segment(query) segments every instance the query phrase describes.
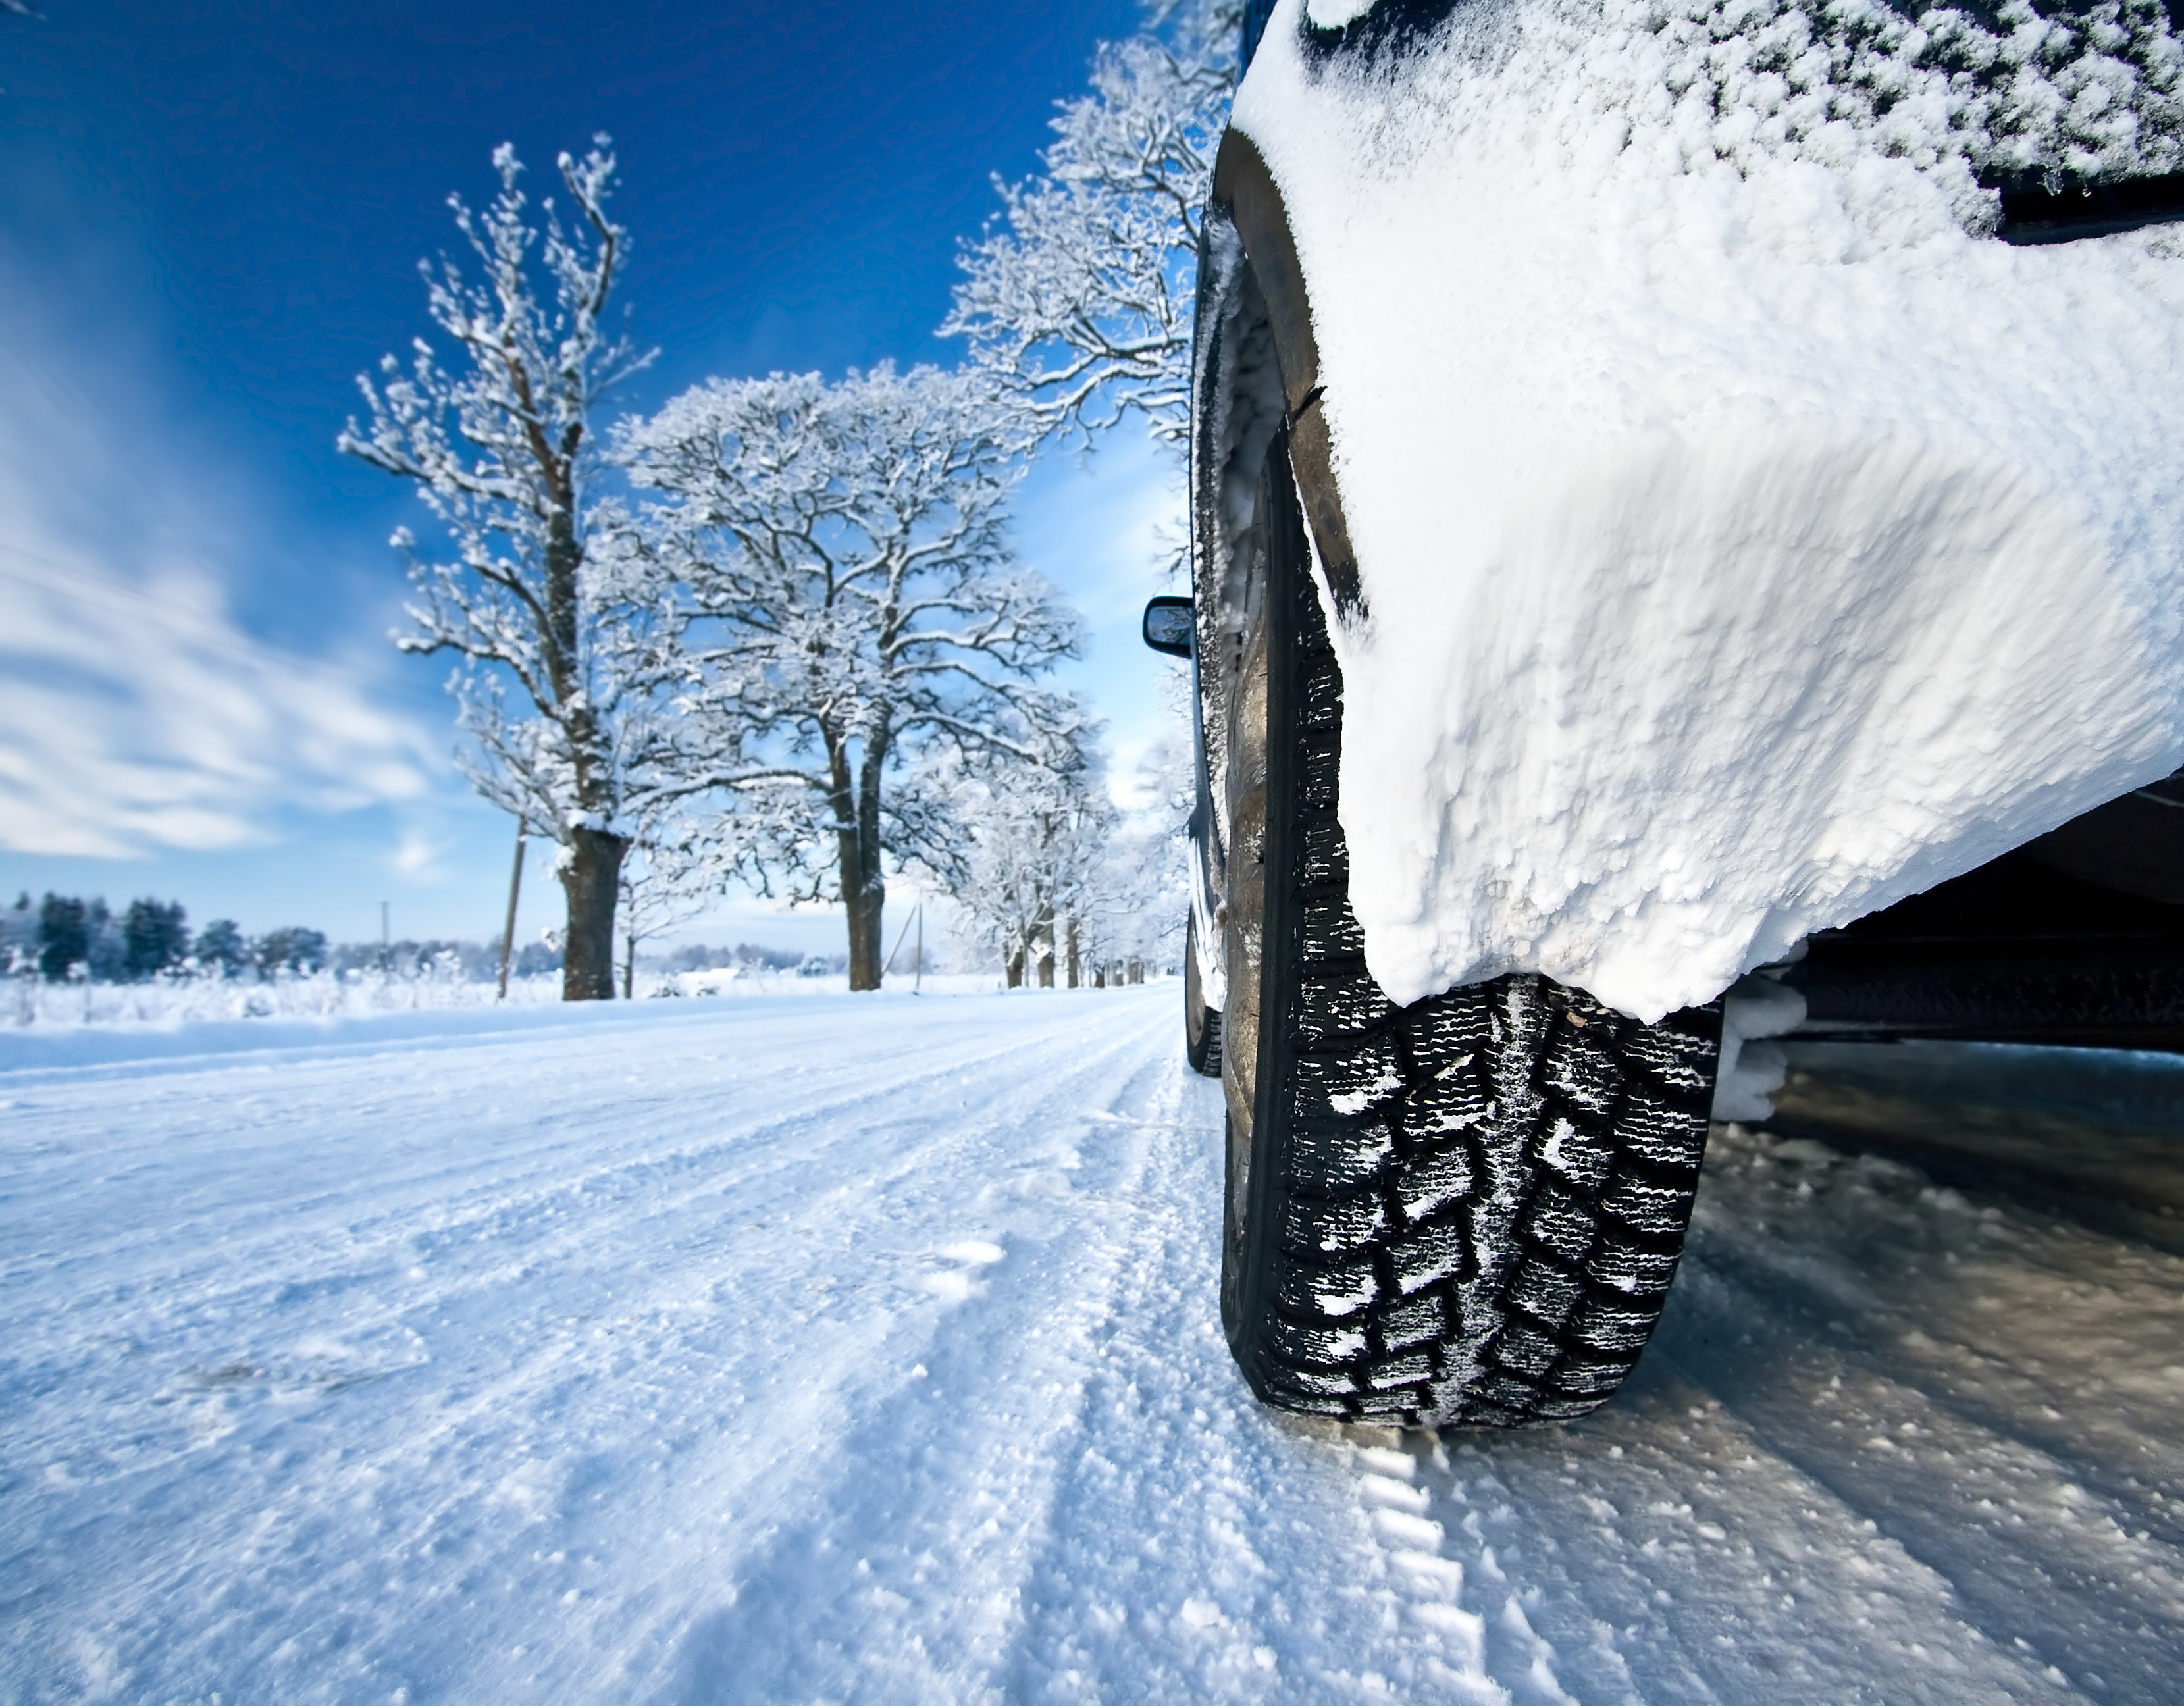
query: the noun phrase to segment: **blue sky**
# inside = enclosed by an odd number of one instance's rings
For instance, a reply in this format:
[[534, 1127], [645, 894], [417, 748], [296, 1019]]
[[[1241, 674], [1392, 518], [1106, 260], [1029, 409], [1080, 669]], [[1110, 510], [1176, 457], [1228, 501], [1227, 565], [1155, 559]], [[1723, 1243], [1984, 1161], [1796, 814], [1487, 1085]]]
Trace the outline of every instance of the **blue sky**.
[[[1010, 5], [892, 0], [781, 7], [389, 0], [345, 6], [176, 0], [41, 0], [37, 21], [0, 12], [0, 888], [181, 898], [196, 922], [232, 915], [251, 930], [308, 923], [344, 939], [376, 934], [382, 899], [399, 934], [495, 934], [513, 826], [471, 796], [448, 761], [454, 739], [442, 663], [393, 652], [404, 583], [387, 535], [427, 519], [397, 484], [332, 450], [359, 371], [426, 329], [415, 260], [455, 243], [444, 198], [489, 198], [491, 148], [512, 139], [544, 192], [556, 152], [609, 131], [623, 164], [618, 211], [636, 240], [626, 288], [637, 337], [663, 352], [624, 401], [643, 410], [704, 376], [956, 358], [931, 332], [946, 310], [957, 245], [994, 210], [989, 177], [1033, 170], [1056, 100], [1077, 93], [1095, 43], [1136, 27], [1134, 0]], [[1178, 511], [1180, 478], [1132, 429], [1091, 456], [1050, 457], [1028, 480], [1019, 510], [1022, 555], [1061, 583], [1094, 623], [1092, 655], [1071, 672], [1112, 721], [1123, 768], [1161, 724], [1160, 662], [1134, 646], [1136, 609], [1156, 583], [1156, 534]], [[833, 947], [839, 924], [735, 907], [702, 934]], [[534, 872], [523, 934], [558, 917], [558, 893]]]

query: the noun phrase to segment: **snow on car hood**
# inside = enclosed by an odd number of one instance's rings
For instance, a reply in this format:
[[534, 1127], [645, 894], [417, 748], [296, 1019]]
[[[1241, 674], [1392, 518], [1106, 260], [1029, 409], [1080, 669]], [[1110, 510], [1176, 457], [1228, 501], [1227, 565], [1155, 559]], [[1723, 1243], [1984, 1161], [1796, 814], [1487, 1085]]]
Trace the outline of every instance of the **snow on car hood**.
[[[1361, 575], [1362, 611], [1333, 624], [1347, 691], [1340, 801], [1369, 967], [1398, 1002], [1513, 969], [1543, 972], [1645, 1019], [1708, 998], [1797, 942], [1961, 873], [2184, 761], [2184, 226], [2025, 248], [1993, 240], [1994, 203], [1967, 164], [1963, 83], [1898, 79], [1892, 104], [1847, 98], [1791, 7], [1749, 8], [1791, 34], [1781, 53], [1645, 8], [1529, 0], [1466, 14], [1402, 60], [1314, 52], [1284, 0], [1237, 99], [1234, 123], [1259, 147], [1284, 198], [1312, 306], [1334, 466]], [[2175, 140], [2112, 102], [2108, 131], [1992, 142], [1994, 153], [2169, 170]]]

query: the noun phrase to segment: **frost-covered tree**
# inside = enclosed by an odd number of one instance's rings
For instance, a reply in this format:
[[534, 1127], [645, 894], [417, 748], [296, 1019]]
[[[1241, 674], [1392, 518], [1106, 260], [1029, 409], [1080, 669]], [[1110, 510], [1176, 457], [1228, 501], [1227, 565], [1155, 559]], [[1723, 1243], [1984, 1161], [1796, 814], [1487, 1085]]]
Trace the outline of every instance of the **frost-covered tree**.
[[[1180, 711], [1178, 724], [1141, 756], [1135, 783], [1141, 803], [1119, 815], [1104, 845], [1102, 859], [1087, 887], [1085, 954], [1112, 969], [1138, 962], [1152, 967], [1179, 963], [1184, 929], [1190, 911], [1187, 842], [1189, 818], [1195, 796], [1195, 753]], [[1187, 692], [1188, 676], [1179, 669], [1173, 672], [1175, 686]]]
[[43, 977], [57, 982], [68, 977], [76, 967], [87, 965], [91, 952], [91, 918], [85, 902], [78, 897], [63, 897], [49, 892], [44, 896], [40, 910], [38, 939], [38, 966]]
[[586, 156], [558, 159], [575, 217], [566, 225], [549, 198], [534, 222], [518, 181], [523, 169], [509, 144], [494, 153], [500, 193], [482, 214], [451, 196], [455, 223], [476, 258], [475, 279], [449, 260], [423, 264], [431, 320], [452, 348], [449, 360], [421, 337], [407, 371], [389, 354], [378, 380], [359, 378], [370, 417], [368, 431], [350, 421], [341, 449], [415, 484], [455, 548], [450, 560], [421, 559], [407, 529], [397, 535], [418, 593], [403, 649], [462, 659], [451, 685], [476, 747], [465, 765], [478, 791], [559, 844], [557, 867], [567, 901], [566, 999], [610, 998], [618, 877], [635, 809], [664, 772], [671, 733], [656, 705], [670, 653], [640, 559], [617, 551], [619, 510], [592, 491], [598, 451], [592, 418], [604, 393], [651, 359], [606, 330], [607, 307], [626, 258], [627, 235], [605, 212], [616, 163], [602, 136]]
[[132, 901], [122, 918], [121, 931], [124, 945], [124, 975], [131, 981], [150, 978], [181, 965], [189, 953], [190, 943], [184, 906], [179, 902], [162, 903], [146, 897]]
[[1139, 811], [1123, 815], [1106, 839], [1100, 861], [1086, 885], [1081, 925], [1082, 951], [1086, 960], [1114, 973], [1132, 964], [1154, 967], [1178, 962], [1190, 907], [1185, 847], [1173, 824], [1159, 813]]
[[623, 998], [633, 997], [636, 956], [641, 943], [700, 918], [719, 900], [722, 874], [700, 827], [672, 805], [651, 811], [637, 828], [620, 873]]
[[304, 927], [287, 927], [266, 933], [254, 945], [254, 956], [259, 975], [270, 979], [284, 973], [292, 976], [309, 976], [322, 969], [329, 962], [329, 944], [323, 932]]
[[1008, 986], [1052, 986], [1059, 975], [1073, 987], [1086, 945], [1084, 931], [1089, 915], [1098, 907], [1097, 881], [1115, 818], [1097, 756], [1087, 740], [1075, 743], [1058, 763], [965, 766], [953, 777], [954, 813], [961, 827], [961, 838], [943, 876], [962, 917], [961, 932], [1002, 963]]
[[1107, 789], [1104, 763], [1088, 742], [1071, 765], [1036, 767], [1012, 766], [967, 769], [956, 778], [956, 812], [964, 828], [963, 853], [947, 878], [960, 912], [959, 933], [1002, 964], [1009, 987], [1113, 980], [1129, 963], [1164, 964], [1175, 959], [1189, 906], [1183, 840], [1190, 797], [1173, 798], [1173, 752], [1162, 747], [1139, 782], [1152, 793], [1149, 804], [1126, 811], [1117, 807]]
[[618, 451], [633, 483], [659, 494], [640, 522], [648, 556], [685, 589], [686, 735], [703, 750], [686, 785], [722, 789], [732, 804], [717, 845], [763, 892], [841, 900], [847, 912], [851, 989], [879, 987], [886, 867], [911, 861], [944, 865], [958, 833], [937, 772], [951, 754], [998, 754], [1041, 763], [1062, 747], [1083, 718], [1073, 700], [1039, 686], [1039, 677], [1078, 645], [1079, 622], [1043, 579], [1017, 566], [1006, 536], [1007, 498], [1017, 472], [1021, 423], [978, 375], [883, 367], [830, 384], [815, 374], [706, 382], [621, 432]]
[[39, 914], [26, 890], [20, 891], [17, 903], [0, 914], [0, 973], [25, 975], [35, 969], [39, 939]]
[[237, 922], [227, 919], [216, 919], [209, 922], [198, 936], [195, 945], [195, 957], [201, 970], [226, 979], [237, 977], [251, 962], [249, 949]]
[[1024, 399], [1042, 433], [1107, 426], [1135, 411], [1159, 438], [1178, 444], [1188, 437], [1192, 325], [1201, 215], [1210, 193], [1214, 156], [1235, 81], [1242, 0], [1186, 0], [1151, 8], [1145, 32], [1098, 50], [1089, 93], [1063, 104], [1039, 176], [1017, 186], [996, 181], [1004, 204], [1000, 221], [961, 257], [966, 274], [942, 332], [967, 338], [975, 363]]

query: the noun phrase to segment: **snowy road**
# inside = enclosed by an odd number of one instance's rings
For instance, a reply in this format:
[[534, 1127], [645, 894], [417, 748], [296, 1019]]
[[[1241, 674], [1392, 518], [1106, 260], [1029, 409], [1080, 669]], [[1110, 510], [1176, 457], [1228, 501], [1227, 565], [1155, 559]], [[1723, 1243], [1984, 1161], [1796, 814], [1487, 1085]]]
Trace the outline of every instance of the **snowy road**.
[[[1173, 988], [1071, 995], [653, 1004], [571, 1016], [460, 1017], [436, 1038], [346, 1030], [335, 1045], [0, 1070], [0, 1698], [301, 1701], [1650, 1700], [2174, 1700], [2184, 1668], [2184, 1245], [1939, 1186], [1897, 1161], [1727, 1131], [1715, 1140], [1691, 1257], [1662, 1331], [1624, 1398], [1584, 1424], [1516, 1436], [1351, 1435], [1278, 1421], [1241, 1391], [1214, 1319], [1219, 1091], [1182, 1071]], [[2184, 1106], [2184, 1072], [2144, 1065], [2148, 1107]], [[2181, 1179], [2151, 1119], [2131, 1164]], [[1785, 1111], [1857, 1123], [1818, 1090]]]

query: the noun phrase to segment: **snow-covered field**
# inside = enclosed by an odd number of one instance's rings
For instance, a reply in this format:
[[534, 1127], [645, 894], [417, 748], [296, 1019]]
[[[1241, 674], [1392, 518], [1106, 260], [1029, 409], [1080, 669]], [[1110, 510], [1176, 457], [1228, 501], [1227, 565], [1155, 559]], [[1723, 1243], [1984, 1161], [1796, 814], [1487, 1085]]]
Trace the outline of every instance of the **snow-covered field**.
[[1584, 1424], [1517, 1436], [1405, 1436], [1294, 1424], [1255, 1406], [1229, 1368], [1215, 1316], [1220, 1091], [1183, 1070], [1173, 986], [1110, 992], [637, 1004], [573, 1012], [440, 1016], [434, 1034], [349, 1026], [265, 1050], [239, 1025], [203, 1034], [206, 1052], [139, 1058], [112, 1032], [101, 1058], [0, 1069], [0, 1698], [265, 1701], [1685, 1700], [2168, 1700], [2184, 1664], [2184, 1242], [2102, 1235], [2010, 1202], [1970, 1200], [1898, 1163], [1725, 1129], [1709, 1162], [1691, 1256], [1656, 1344], [1623, 1399]]
[[[476, 1012], [556, 1006], [563, 999], [563, 980], [560, 972], [511, 978], [504, 997], [492, 982], [470, 980], [457, 974], [412, 975], [323, 970], [314, 973], [246, 980], [195, 976], [128, 983], [53, 983], [26, 975], [0, 982], [0, 1026], [51, 1038], [90, 1029], [167, 1029], [223, 1021], [326, 1021], [453, 1009]], [[811, 974], [730, 967], [703, 971], [639, 971], [632, 984], [635, 999], [805, 995], [847, 993], [847, 973]], [[927, 973], [923, 984], [938, 993], [998, 988], [1002, 979], [998, 972]], [[896, 978], [906, 986], [913, 980], [898, 972]]]

